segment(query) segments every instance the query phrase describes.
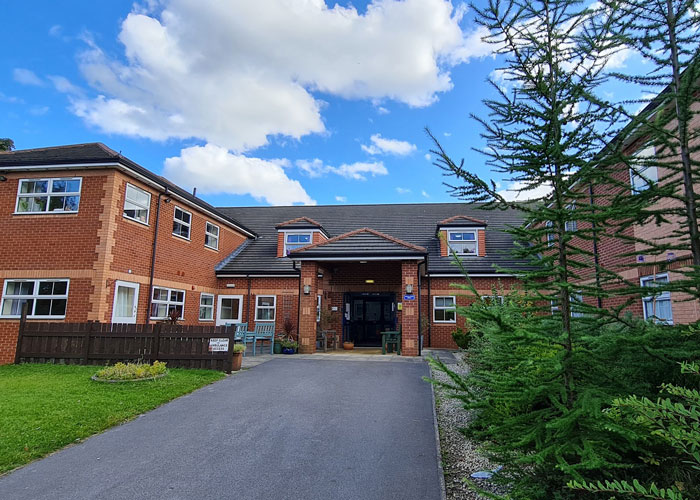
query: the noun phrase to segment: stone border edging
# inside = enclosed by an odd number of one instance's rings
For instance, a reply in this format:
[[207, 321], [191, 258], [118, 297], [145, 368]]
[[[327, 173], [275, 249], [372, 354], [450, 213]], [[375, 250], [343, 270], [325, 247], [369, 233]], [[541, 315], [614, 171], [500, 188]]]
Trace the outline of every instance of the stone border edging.
[[159, 379], [169, 375], [169, 370], [164, 373], [158, 375], [154, 377], [150, 377], [134, 379], [122, 380], [106, 379], [102, 379], [98, 378], [96, 374], [91, 377], [91, 380], [102, 383], [119, 383], [132, 382], [151, 381]]
[[[433, 417], [433, 423], [435, 435], [439, 481], [441, 492], [441, 499], [446, 500], [446, 489], [444, 471], [442, 464], [442, 455], [441, 450], [439, 429], [437, 415], [437, 411], [435, 403], [435, 388], [433, 383], [426, 382], [430, 384], [431, 390], [432, 409]], [[430, 376], [432, 379], [432, 367], [426, 359], [425, 361], [428, 366]]]

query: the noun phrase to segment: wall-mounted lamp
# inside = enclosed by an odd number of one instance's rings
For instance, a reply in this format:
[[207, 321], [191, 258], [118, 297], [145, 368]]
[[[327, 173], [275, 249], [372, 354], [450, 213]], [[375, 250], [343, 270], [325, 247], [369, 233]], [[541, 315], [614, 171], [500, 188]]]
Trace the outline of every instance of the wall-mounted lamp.
[[321, 272], [320, 271], [317, 275], [318, 278], [323, 278], [324, 274]]
[[6, 176], [2, 175], [0, 175], [0, 182], [4, 182], [8, 180], [7, 179]]
[[171, 199], [170, 198], [166, 198], [162, 201], [167, 204], [171, 202]]
[[230, 283], [225, 285], [227, 286], [225, 287], [230, 288], [235, 288], [236, 285], [234, 283]]
[[366, 260], [362, 260], [358, 262], [361, 264], [366, 264], [367, 262]]
[[311, 286], [307, 284], [308, 285], [304, 285], [303, 290], [303, 291], [305, 295], [309, 295], [311, 290]]
[[367, 279], [366, 278], [365, 283], [370, 284], [374, 284], [375, 281], [372, 279]]
[[413, 292], [413, 285], [411, 284], [407, 284], [406, 287], [406, 294], [412, 294]]

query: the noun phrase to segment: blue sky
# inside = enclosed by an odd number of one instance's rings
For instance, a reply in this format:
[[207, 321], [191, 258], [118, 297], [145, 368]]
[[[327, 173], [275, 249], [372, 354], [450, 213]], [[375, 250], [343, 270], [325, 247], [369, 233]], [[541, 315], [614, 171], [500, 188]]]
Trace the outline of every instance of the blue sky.
[[428, 125], [454, 157], [464, 157], [471, 170], [488, 175], [481, 156], [470, 148], [483, 146], [479, 126], [468, 116], [485, 112], [481, 100], [493, 92], [485, 81], [497, 65], [480, 38], [469, 12], [462, 5], [444, 0], [380, 0], [324, 5], [322, 0], [302, 2], [262, 2], [258, 0], [204, 3], [193, 0], [153, 0], [142, 4], [113, 0], [108, 2], [82, 1], [61, 2], [49, 1], [9, 2], [4, 11], [6, 22], [0, 35], [5, 63], [0, 75], [0, 137], [12, 137], [18, 149], [100, 141], [135, 161], [187, 188], [196, 186], [201, 197], [218, 206], [281, 204], [395, 203], [452, 201], [442, 184], [444, 177], [428, 155], [431, 144], [423, 129]]

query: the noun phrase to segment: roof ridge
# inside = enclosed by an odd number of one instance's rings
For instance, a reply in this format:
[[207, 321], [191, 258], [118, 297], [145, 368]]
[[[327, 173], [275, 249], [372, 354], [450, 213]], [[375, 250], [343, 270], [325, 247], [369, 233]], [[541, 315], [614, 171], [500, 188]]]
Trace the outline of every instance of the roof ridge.
[[10, 154], [19, 153], [59, 149], [71, 148], [85, 146], [97, 146], [113, 155], [117, 155], [120, 154], [112, 150], [101, 142], [86, 142], [88, 143], [73, 144], [54, 146], [49, 146], [37, 148], [20, 149], [16, 149], [12, 151], [3, 151], [2, 154], [12, 153]]
[[320, 223], [310, 218], [305, 216], [301, 216], [290, 220], [285, 221], [280, 223], [275, 226], [277, 228], [303, 221], [305, 221], [313, 225], [315, 225], [319, 227], [323, 227]]
[[290, 253], [302, 252], [307, 250], [316, 248], [338, 241], [342, 240], [360, 233], [367, 232], [376, 236], [383, 238], [400, 245], [423, 253], [427, 252], [426, 248], [406, 242], [400, 239], [373, 229], [368, 227], [364, 227], [340, 235], [321, 242], [320, 242], [293, 250]]
[[461, 219], [466, 219], [476, 223], [478, 223], [486, 225], [487, 223], [486, 221], [478, 219], [465, 215], [457, 215], [450, 217], [439, 222], [437, 223], [440, 224], [448, 224], [456, 220]]

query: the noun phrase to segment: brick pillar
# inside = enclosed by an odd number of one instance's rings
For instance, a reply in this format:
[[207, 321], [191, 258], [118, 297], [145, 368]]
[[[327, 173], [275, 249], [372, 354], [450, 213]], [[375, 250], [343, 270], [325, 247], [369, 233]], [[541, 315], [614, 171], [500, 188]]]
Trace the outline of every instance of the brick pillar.
[[414, 294], [417, 299], [410, 301], [403, 300], [403, 310], [401, 315], [402, 347], [402, 355], [409, 356], [418, 356], [418, 337], [419, 333], [418, 316], [418, 305], [417, 296], [418, 290], [417, 283], [418, 265], [416, 261], [402, 261], [402, 284], [401, 295], [405, 294], [406, 285], [410, 284], [413, 285]]
[[[317, 281], [318, 267], [316, 262], [301, 261], [301, 283], [302, 287], [300, 299], [299, 341], [299, 352], [307, 354], [315, 352], [316, 344], [316, 329]], [[306, 285], [310, 286], [310, 294], [304, 294], [304, 288]]]

